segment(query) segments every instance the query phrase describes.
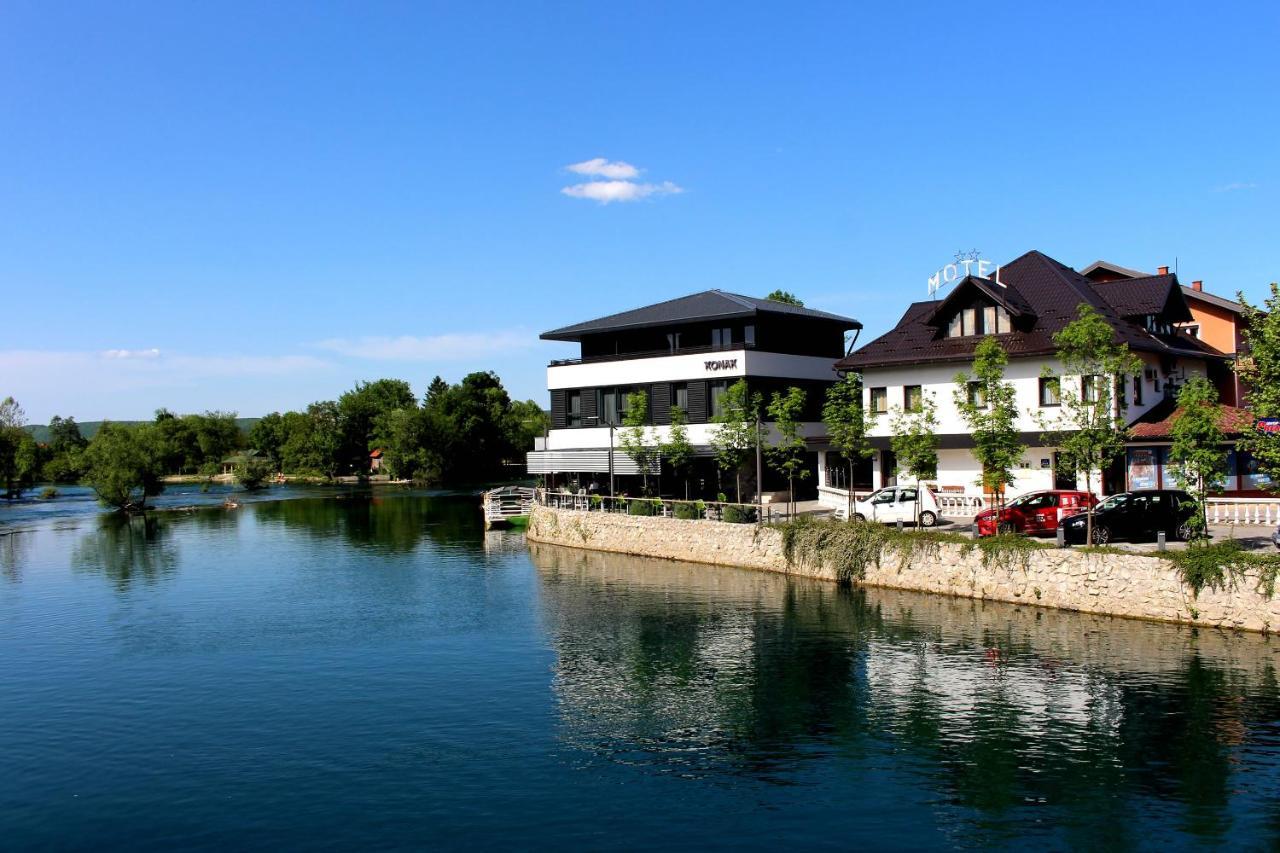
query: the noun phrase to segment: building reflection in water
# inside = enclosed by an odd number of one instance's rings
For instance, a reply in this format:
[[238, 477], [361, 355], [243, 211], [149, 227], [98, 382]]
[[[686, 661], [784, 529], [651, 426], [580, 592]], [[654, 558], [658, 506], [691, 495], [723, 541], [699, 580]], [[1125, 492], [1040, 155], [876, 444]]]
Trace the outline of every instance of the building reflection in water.
[[1274, 757], [1280, 736], [1274, 642], [1265, 638], [888, 590], [845, 589], [804, 579], [530, 544], [532, 559], [539, 574], [545, 626], [557, 656], [554, 681], [566, 741], [587, 754], [645, 769], [718, 781], [744, 777], [784, 785], [811, 778], [815, 767], [827, 761], [826, 786], [888, 778], [931, 807], [962, 843], [1007, 843], [1041, 820], [1061, 824], [1063, 843], [1082, 846], [1142, 845], [1189, 835], [1212, 841], [1245, 830], [1280, 839], [1280, 813], [1274, 797], [1280, 777]]

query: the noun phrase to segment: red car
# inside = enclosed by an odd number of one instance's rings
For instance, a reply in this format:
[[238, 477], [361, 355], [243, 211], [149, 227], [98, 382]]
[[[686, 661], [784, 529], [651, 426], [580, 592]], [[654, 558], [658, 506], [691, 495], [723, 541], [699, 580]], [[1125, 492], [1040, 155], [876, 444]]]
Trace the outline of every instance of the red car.
[[997, 524], [997, 510], [991, 508], [980, 513], [974, 518], [979, 536], [988, 536], [1000, 533], [1050, 534], [1056, 533], [1059, 522], [1064, 518], [1086, 510], [1090, 504], [1097, 504], [1097, 498], [1090, 493], [1082, 491], [1055, 490], [1028, 493], [1018, 497], [1008, 503], [1000, 513]]

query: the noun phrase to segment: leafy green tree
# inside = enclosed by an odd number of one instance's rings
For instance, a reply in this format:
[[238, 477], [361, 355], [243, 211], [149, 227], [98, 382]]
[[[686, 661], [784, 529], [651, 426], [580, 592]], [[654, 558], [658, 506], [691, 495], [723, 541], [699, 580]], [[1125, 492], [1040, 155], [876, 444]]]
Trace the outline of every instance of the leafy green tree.
[[[1058, 379], [1061, 406], [1056, 417], [1051, 419], [1039, 415], [1046, 443], [1057, 446], [1064, 462], [1076, 471], [1084, 471], [1091, 491], [1095, 472], [1100, 479], [1103, 470], [1124, 451], [1129, 434], [1126, 416], [1128, 399], [1119, 392], [1128, 376], [1141, 370], [1142, 362], [1124, 344], [1117, 342], [1114, 330], [1092, 305], [1083, 303], [1078, 306], [1077, 318], [1055, 334], [1053, 339], [1063, 370], [1061, 377], [1046, 369], [1045, 377]], [[1092, 503], [1087, 510], [1086, 540], [1092, 542], [1094, 510]]]
[[670, 409], [670, 425], [667, 440], [660, 445], [661, 456], [665, 458], [675, 473], [683, 479], [685, 487], [685, 500], [689, 499], [688, 471], [694, 457], [694, 449], [688, 438], [687, 415], [679, 406], [672, 405]]
[[305, 413], [291, 412], [284, 414], [283, 425], [286, 438], [281, 450], [283, 470], [290, 473], [309, 473], [332, 478], [338, 473], [341, 442], [338, 407], [335, 401], [319, 401], [309, 405]]
[[1009, 356], [995, 336], [985, 336], [976, 347], [972, 375], [963, 371], [956, 375], [954, 397], [956, 406], [967, 424], [974, 443], [974, 455], [982, 467], [979, 484], [985, 492], [995, 494], [998, 508], [1003, 508], [1006, 489], [1014, 480], [1017, 466], [1026, 449], [1017, 427], [1018, 411], [1015, 386], [1004, 379]]
[[341, 395], [337, 403], [341, 433], [339, 453], [339, 469], [363, 474], [369, 470], [369, 452], [375, 448], [370, 446], [373, 436], [375, 419], [383, 413], [402, 408], [416, 408], [416, 398], [409, 384], [403, 380], [381, 379], [371, 382], [358, 382], [354, 389]]
[[281, 451], [286, 438], [284, 417], [278, 412], [272, 412], [259, 419], [250, 430], [248, 437], [248, 445], [250, 449], [254, 449], [279, 465], [281, 461]]
[[432, 379], [424, 396], [423, 405], [427, 407], [440, 403], [448, 393], [451, 387], [448, 382], [438, 375]]
[[1222, 427], [1223, 409], [1218, 400], [1217, 390], [1205, 377], [1196, 376], [1189, 380], [1180, 391], [1177, 399], [1179, 412], [1171, 428], [1173, 442], [1169, 454], [1173, 476], [1179, 483], [1196, 497], [1199, 511], [1193, 538], [1207, 537], [1206, 497], [1209, 491], [1223, 488], [1227, 471], [1226, 435]]
[[869, 418], [862, 402], [862, 384], [860, 375], [850, 372], [828, 388], [822, 412], [823, 421], [830, 439], [830, 446], [841, 454], [846, 461], [848, 470], [847, 495], [847, 518], [853, 518], [853, 481], [855, 465], [858, 460], [872, 458], [874, 451], [868, 437]]
[[26, 447], [26, 443], [33, 440], [26, 428], [26, 413], [13, 397], [6, 397], [0, 404], [0, 483], [4, 488], [4, 497], [15, 498], [21, 494], [23, 480], [30, 474], [28, 470], [30, 450]]
[[800, 427], [806, 405], [806, 395], [802, 388], [791, 386], [784, 392], [774, 392], [767, 409], [768, 414], [778, 432], [778, 439], [766, 449], [772, 467], [787, 478], [789, 487], [789, 516], [795, 517], [795, 503], [794, 484], [797, 479], [804, 480], [811, 474], [806, 463], [806, 442]]
[[445, 462], [439, 449], [444, 443], [440, 436], [445, 428], [441, 413], [429, 408], [401, 408], [383, 414], [377, 423], [376, 435], [383, 452], [384, 464], [394, 478], [438, 483], [443, 477]]
[[780, 289], [776, 289], [764, 297], [768, 300], [793, 305], [799, 307], [803, 307], [804, 303], [796, 296], [791, 292]]
[[646, 496], [650, 494], [648, 474], [660, 457], [660, 450], [656, 441], [651, 435], [648, 426], [649, 417], [647, 392], [642, 389], [628, 393], [623, 420], [624, 427], [619, 433], [619, 443], [621, 448], [633, 461], [641, 472], [643, 480], [643, 491]]
[[[921, 404], [916, 410], [908, 411], [901, 407], [895, 407], [892, 415], [890, 444], [897, 463], [897, 473], [916, 480], [918, 495], [924, 488], [924, 481], [936, 479], [938, 470], [939, 424], [936, 413], [936, 404], [932, 393], [922, 390]], [[921, 500], [916, 498], [916, 525], [920, 523]]]
[[709, 440], [717, 462], [718, 469], [722, 471], [733, 470], [735, 478], [735, 502], [742, 502], [741, 489], [741, 471], [749, 456], [762, 440], [759, 418], [762, 402], [760, 394], [752, 394], [745, 380], [740, 379], [727, 389], [721, 399], [721, 414], [712, 417], [713, 428]]
[[484, 482], [504, 472], [503, 462], [515, 455], [509, 427], [512, 403], [499, 378], [493, 372], [472, 372], [426, 409], [433, 412], [443, 428], [435, 433], [441, 443], [438, 448], [445, 463], [443, 477], [450, 482]]
[[507, 442], [511, 447], [515, 459], [523, 461], [524, 453], [533, 448], [534, 439], [545, 435], [550, 426], [550, 415], [534, 400], [512, 401], [506, 424]]
[[[1236, 370], [1246, 389], [1249, 407], [1257, 418], [1280, 418], [1280, 285], [1272, 282], [1270, 292], [1262, 307], [1253, 306], [1239, 293], [1239, 300], [1245, 306], [1242, 353], [1236, 362]], [[1238, 448], [1249, 452], [1257, 464], [1259, 471], [1269, 479], [1269, 489], [1280, 492], [1280, 434], [1252, 429], [1238, 440]]]
[[237, 414], [232, 412], [206, 411], [202, 414], [185, 416], [182, 420], [188, 424], [195, 443], [195, 456], [187, 461], [189, 467], [208, 475], [217, 473], [222, 461], [231, 456], [242, 446], [243, 436], [237, 421]]
[[164, 490], [163, 479], [165, 473], [163, 440], [155, 423], [127, 426], [104, 422], [84, 452], [86, 467], [85, 480], [103, 503], [125, 512], [145, 510], [147, 498], [160, 494]]
[[259, 490], [266, 487], [273, 472], [273, 463], [267, 456], [245, 453], [238, 458], [234, 464], [233, 475], [237, 483], [247, 490]]

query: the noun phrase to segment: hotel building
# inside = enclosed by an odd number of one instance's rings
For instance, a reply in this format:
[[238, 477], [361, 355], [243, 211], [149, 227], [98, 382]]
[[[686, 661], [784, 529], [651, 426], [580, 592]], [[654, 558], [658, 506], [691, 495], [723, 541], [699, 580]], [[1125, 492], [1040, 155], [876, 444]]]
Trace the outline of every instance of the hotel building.
[[[941, 299], [912, 303], [894, 328], [839, 361], [836, 368], [862, 374], [866, 409], [876, 417], [870, 433], [876, 452], [863, 483], [855, 477], [854, 488], [876, 488], [893, 483], [895, 463], [890, 446], [892, 410], [917, 408], [927, 396], [936, 404], [939, 423], [939, 489], [979, 494], [980, 467], [973, 454], [973, 440], [955, 402], [956, 373], [971, 370], [975, 346], [986, 335], [996, 335], [1010, 358], [1005, 377], [1016, 389], [1019, 411], [1018, 424], [1026, 448], [1009, 495], [1037, 489], [1086, 487], [1083, 476], [1062, 466], [1055, 448], [1045, 445], [1039, 415], [1051, 419], [1060, 406], [1061, 383], [1082, 383], [1081, 377], [1045, 378], [1046, 369], [1062, 375], [1052, 337], [1076, 317], [1080, 303], [1094, 307], [1143, 363], [1139, 373], [1123, 378], [1122, 386], [1135, 439], [1125, 455], [1103, 474], [1102, 493], [1174, 485], [1167, 470], [1168, 429], [1179, 389], [1191, 376], [1206, 376], [1217, 384], [1229, 405], [1240, 401], [1231, 365], [1239, 343], [1238, 327], [1225, 332], [1205, 319], [1213, 312], [1229, 313], [1239, 305], [1204, 293], [1200, 287], [1184, 288], [1165, 267], [1153, 276], [1099, 262], [1082, 274], [1039, 252], [1031, 251], [999, 269], [998, 277], [965, 276]], [[828, 478], [844, 465], [823, 450], [820, 458], [822, 499], [836, 505], [844, 502], [845, 490]], [[1233, 451], [1229, 491], [1249, 491], [1259, 484], [1248, 458]], [[1249, 429], [1249, 414], [1232, 406], [1226, 410], [1229, 430]], [[1229, 343], [1218, 332], [1231, 335]]]
[[[814, 476], [797, 485], [797, 497], [816, 496], [818, 454], [827, 444], [820, 413], [826, 391], [836, 378], [833, 365], [846, 354], [846, 333], [862, 328], [857, 320], [782, 302], [711, 290], [545, 332], [541, 339], [579, 343], [579, 357], [551, 362], [547, 371], [552, 427], [527, 456], [528, 471], [552, 482], [607, 492], [612, 471], [618, 492], [639, 493], [639, 468], [618, 446], [627, 396], [636, 390], [646, 393], [653, 443], [667, 440], [672, 405], [687, 413], [689, 440], [695, 451], [690, 495], [713, 498], [720, 489], [732, 496], [733, 472], [719, 482], [710, 442], [724, 391], [741, 378], [767, 402], [772, 394], [793, 386], [806, 390], [807, 406], [802, 427]], [[754, 464], [743, 470], [743, 498], [751, 501], [755, 489]], [[764, 491], [781, 491], [787, 484], [765, 466]], [[683, 497], [684, 483], [664, 476], [661, 491]]]

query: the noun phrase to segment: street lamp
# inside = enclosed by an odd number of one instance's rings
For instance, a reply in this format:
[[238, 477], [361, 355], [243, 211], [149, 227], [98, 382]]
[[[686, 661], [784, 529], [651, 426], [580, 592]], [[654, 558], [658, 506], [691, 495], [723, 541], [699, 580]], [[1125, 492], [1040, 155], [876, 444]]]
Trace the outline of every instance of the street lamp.
[[[609, 435], [609, 452], [608, 456], [609, 470], [609, 495], [611, 498], [615, 496], [614, 453], [614, 433], [616, 425], [612, 423], [608, 423]], [[601, 425], [601, 420], [599, 416], [587, 416], [582, 420], [590, 420], [595, 422], [597, 426]]]

